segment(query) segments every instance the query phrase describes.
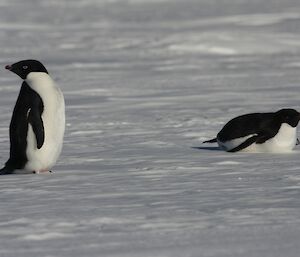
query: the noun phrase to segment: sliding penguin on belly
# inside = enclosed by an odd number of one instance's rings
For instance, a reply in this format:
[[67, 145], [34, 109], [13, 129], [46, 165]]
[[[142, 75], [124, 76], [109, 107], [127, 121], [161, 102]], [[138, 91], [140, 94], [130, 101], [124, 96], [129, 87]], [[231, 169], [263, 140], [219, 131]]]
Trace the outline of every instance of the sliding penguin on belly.
[[247, 151], [248, 152], [289, 152], [294, 148], [297, 142], [297, 133], [296, 128], [300, 119], [300, 113], [293, 109], [282, 109], [274, 113], [255, 113], [239, 116], [229, 121], [218, 134], [216, 138], [203, 142], [204, 143], [212, 143], [217, 142], [222, 149], [229, 152]]
[[33, 60], [24, 60], [5, 67], [5, 68], [21, 77], [24, 81], [21, 88], [17, 101], [15, 105], [9, 129], [10, 139], [10, 156], [4, 167], [0, 171], [0, 175], [12, 174], [18, 170], [22, 170], [26, 173], [34, 173], [49, 172], [57, 160], [61, 152], [65, 127], [65, 107], [63, 94], [49, 75], [45, 67], [39, 61]]

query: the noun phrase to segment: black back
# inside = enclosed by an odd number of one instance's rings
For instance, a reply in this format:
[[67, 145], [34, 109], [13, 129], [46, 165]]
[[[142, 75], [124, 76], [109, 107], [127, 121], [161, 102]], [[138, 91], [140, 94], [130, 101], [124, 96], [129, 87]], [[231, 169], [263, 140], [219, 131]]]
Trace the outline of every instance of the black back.
[[[12, 117], [10, 125], [10, 159], [6, 162], [5, 167], [8, 170], [23, 169], [27, 161], [26, 151], [27, 143], [27, 139], [28, 125], [30, 122], [36, 135], [37, 143], [38, 148], [40, 148], [44, 141], [44, 131], [43, 124], [41, 118], [44, 108], [43, 103], [41, 98], [35, 91], [30, 88], [26, 82], [23, 82], [16, 104], [14, 108]], [[39, 135], [35, 132], [38, 131]]]

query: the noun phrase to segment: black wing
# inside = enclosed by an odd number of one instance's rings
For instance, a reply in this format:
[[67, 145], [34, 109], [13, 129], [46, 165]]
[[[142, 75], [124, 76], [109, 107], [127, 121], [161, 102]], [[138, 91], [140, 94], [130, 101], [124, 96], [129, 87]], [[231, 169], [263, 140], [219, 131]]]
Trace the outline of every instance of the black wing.
[[[42, 100], [38, 94], [28, 86], [27, 82], [23, 82], [16, 104], [14, 108], [12, 117], [10, 125], [10, 159], [6, 162], [5, 167], [10, 170], [19, 169], [23, 169], [27, 161], [26, 150], [27, 144], [28, 120], [31, 110], [34, 110], [32, 115], [35, 116], [35, 112], [39, 112], [41, 114], [43, 111], [43, 104]], [[41, 143], [41, 139], [37, 142]]]
[[240, 151], [246, 148], [254, 143], [261, 144], [265, 142], [275, 136], [274, 134], [270, 133], [270, 131], [265, 131], [265, 132], [259, 135], [255, 135], [249, 138], [242, 143], [236, 147], [232, 149], [228, 150], [228, 152], [235, 152]]
[[42, 105], [42, 101], [41, 103], [37, 97], [35, 100], [36, 101], [32, 103], [32, 107], [28, 110], [28, 122], [32, 125], [33, 131], [36, 137], [37, 144], [37, 148], [40, 149], [43, 145], [45, 136], [44, 129], [43, 121], [41, 116], [43, 111]]
[[229, 152], [236, 152], [242, 150], [246, 148], [257, 141], [258, 137], [256, 134], [255, 136], [254, 136], [250, 138], [249, 138], [238, 146], [230, 150], [227, 151]]

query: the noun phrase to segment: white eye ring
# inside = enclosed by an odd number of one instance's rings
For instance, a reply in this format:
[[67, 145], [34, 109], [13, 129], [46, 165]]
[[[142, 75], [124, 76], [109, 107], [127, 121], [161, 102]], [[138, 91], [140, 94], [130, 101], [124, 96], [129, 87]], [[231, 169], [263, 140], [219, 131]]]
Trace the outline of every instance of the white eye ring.
[[28, 69], [28, 66], [24, 66], [22, 67], [23, 69], [24, 70]]

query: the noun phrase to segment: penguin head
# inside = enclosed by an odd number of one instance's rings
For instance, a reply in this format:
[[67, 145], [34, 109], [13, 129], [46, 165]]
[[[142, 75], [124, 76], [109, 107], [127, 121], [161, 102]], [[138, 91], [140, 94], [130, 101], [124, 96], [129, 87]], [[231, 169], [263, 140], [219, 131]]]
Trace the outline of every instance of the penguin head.
[[286, 123], [293, 127], [296, 127], [298, 125], [300, 118], [300, 113], [297, 111], [293, 109], [282, 109], [276, 112], [276, 116], [277, 116], [281, 123]]
[[26, 79], [28, 74], [32, 72], [41, 72], [48, 73], [48, 72], [42, 63], [36, 60], [23, 60], [21, 61], [20, 61], [11, 65], [7, 65], [4, 67], [12, 72], [13, 72], [19, 76], [24, 80]]

